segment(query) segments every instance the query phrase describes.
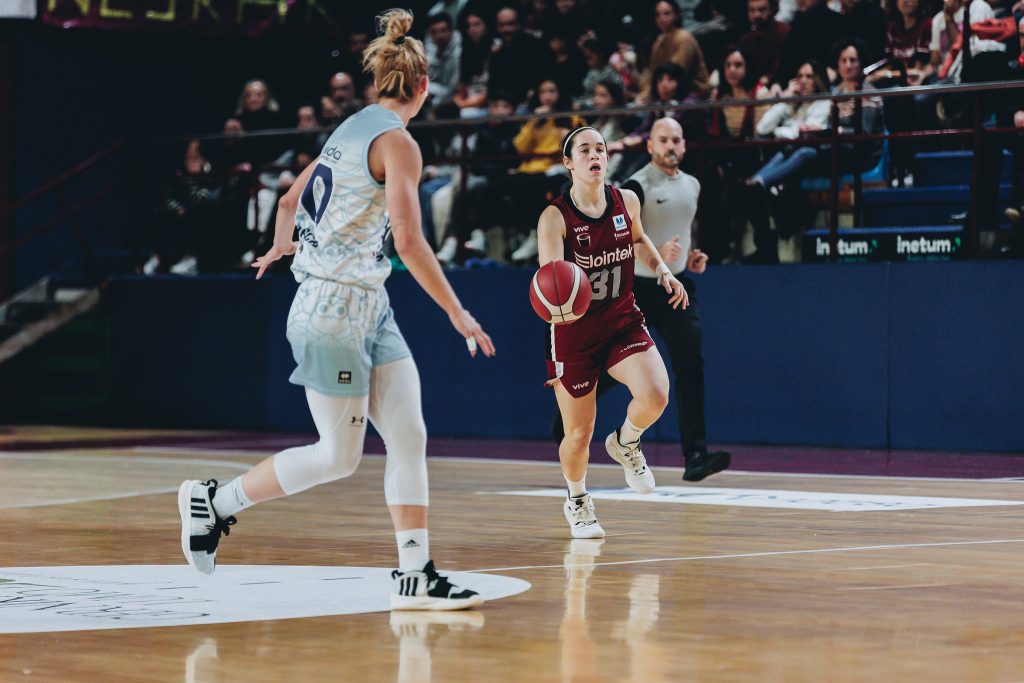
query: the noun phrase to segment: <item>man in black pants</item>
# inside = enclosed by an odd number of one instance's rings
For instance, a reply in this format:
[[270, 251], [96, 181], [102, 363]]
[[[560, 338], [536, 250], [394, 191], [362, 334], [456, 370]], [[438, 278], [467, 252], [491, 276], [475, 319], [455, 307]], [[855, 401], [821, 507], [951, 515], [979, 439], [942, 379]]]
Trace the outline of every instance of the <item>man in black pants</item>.
[[[685, 466], [684, 481], [699, 481], [730, 466], [731, 456], [727, 451], [707, 452], [704, 412], [704, 383], [700, 320], [694, 298], [693, 281], [683, 276], [685, 269], [697, 275], [705, 270], [707, 256], [697, 249], [690, 250], [692, 222], [696, 213], [700, 186], [696, 179], [678, 169], [686, 148], [682, 128], [673, 118], [662, 118], [653, 125], [647, 146], [653, 160], [628, 179], [622, 187], [634, 191], [641, 200], [643, 229], [658, 247], [663, 259], [684, 285], [690, 298], [687, 309], [674, 309], [669, 305], [655, 274], [638, 261], [636, 265], [633, 292], [638, 306], [644, 315], [648, 326], [657, 330], [667, 346], [675, 379], [679, 426]], [[605, 372], [598, 383], [599, 396], [617, 383]], [[563, 433], [561, 418], [557, 415], [553, 429], [556, 441], [560, 441]]]

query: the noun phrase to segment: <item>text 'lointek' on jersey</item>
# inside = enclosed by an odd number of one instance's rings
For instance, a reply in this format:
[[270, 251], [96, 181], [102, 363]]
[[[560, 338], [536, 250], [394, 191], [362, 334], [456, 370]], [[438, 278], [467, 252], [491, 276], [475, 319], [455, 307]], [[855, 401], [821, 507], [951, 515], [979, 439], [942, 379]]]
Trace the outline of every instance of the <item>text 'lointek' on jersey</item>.
[[607, 208], [601, 217], [589, 217], [578, 210], [567, 191], [551, 202], [561, 213], [565, 223], [564, 251], [563, 258], [578, 265], [585, 271], [592, 287], [592, 301], [585, 315], [575, 323], [554, 326], [554, 345], [559, 349], [560, 359], [568, 361], [585, 354], [605, 340], [633, 326], [644, 324], [643, 316], [636, 306], [633, 291], [635, 248], [632, 235], [632, 222], [620, 191], [615, 187], [605, 185]]
[[298, 282], [313, 277], [366, 288], [381, 288], [391, 270], [390, 261], [381, 253], [389, 228], [384, 186], [371, 176], [368, 155], [372, 141], [388, 131], [405, 126], [398, 114], [378, 105], [370, 105], [347, 119], [332, 134], [323, 148], [314, 170], [302, 192], [296, 217], [299, 239], [299, 246], [291, 267]]

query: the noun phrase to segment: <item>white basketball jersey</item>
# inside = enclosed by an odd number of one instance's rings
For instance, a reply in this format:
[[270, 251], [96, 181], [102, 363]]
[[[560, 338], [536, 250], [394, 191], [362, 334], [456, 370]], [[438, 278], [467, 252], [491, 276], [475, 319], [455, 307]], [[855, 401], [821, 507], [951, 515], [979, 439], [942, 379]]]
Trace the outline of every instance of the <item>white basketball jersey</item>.
[[388, 222], [384, 186], [372, 177], [369, 167], [368, 153], [371, 144], [378, 136], [392, 129], [405, 127], [398, 114], [378, 105], [370, 105], [343, 122], [326, 143], [317, 164], [302, 193], [296, 219], [299, 236], [299, 247], [291, 267], [298, 281], [313, 277], [366, 288], [380, 288], [392, 270], [390, 262], [381, 251], [387, 234]]

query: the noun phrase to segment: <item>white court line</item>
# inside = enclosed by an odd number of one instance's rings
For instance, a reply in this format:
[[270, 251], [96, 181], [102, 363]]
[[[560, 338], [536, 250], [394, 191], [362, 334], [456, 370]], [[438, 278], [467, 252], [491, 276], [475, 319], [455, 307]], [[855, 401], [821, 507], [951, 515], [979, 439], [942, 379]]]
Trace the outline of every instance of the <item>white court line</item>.
[[71, 498], [29, 503], [4, 505], [6, 504], [0, 504], [0, 509], [21, 509], [92, 502], [121, 499], [142, 496], [169, 493], [177, 491], [179, 487], [176, 486], [172, 488], [168, 488], [139, 491], [125, 492], [100, 496]]
[[[244, 464], [230, 461], [171, 458], [150, 458], [135, 456], [124, 457], [24, 452], [0, 452], [0, 460], [50, 461], [65, 462], [80, 462], [84, 461], [123, 464], [127, 462], [136, 462], [158, 464], [180, 464], [200, 466], [213, 466], [247, 470], [251, 466]], [[169, 488], [149, 489], [141, 491], [130, 491], [104, 495], [79, 497], [18, 504], [0, 504], [0, 509], [21, 509], [112, 500], [176, 492], [179, 486]]]
[[[974, 478], [939, 477], [915, 477], [909, 476], [807, 473], [733, 470], [728, 468], [723, 474], [746, 476], [764, 476], [796, 478], [872, 479], [890, 481], [913, 481], [1009, 483], [1024, 483], [1024, 477]], [[507, 465], [539, 465], [547, 467], [557, 467], [561, 465], [556, 459], [546, 460], [432, 455], [428, 454], [428, 458], [432, 459], [464, 463], [481, 463]], [[164, 452], [175, 453], [222, 453], [234, 455], [265, 455], [267, 451], [185, 447], [158, 447], [132, 447], [130, 451], [160, 453]], [[589, 463], [588, 467], [619, 469], [620, 465], [613, 463]], [[683, 472], [683, 467], [667, 466], [655, 466], [654, 469]], [[382, 454], [367, 454], [363, 457], [387, 457]]]
[[251, 465], [230, 461], [211, 460], [188, 458], [151, 458], [136, 456], [115, 456], [81, 455], [66, 453], [42, 453], [31, 451], [27, 452], [0, 452], [0, 460], [41, 460], [75, 462], [89, 461], [122, 464], [126, 462], [138, 462], [158, 464], [175, 464], [219, 466], [238, 469], [248, 470]]
[[908, 563], [904, 564], [872, 566], [850, 567], [836, 569], [832, 571], [860, 571], [875, 570], [925, 566], [930, 566], [931, 563]]
[[541, 569], [561, 569], [575, 567], [613, 566], [665, 562], [677, 562], [749, 558], [794, 555], [835, 553], [844, 552], [860, 552], [931, 547], [942, 547], [1018, 543], [1024, 543], [1024, 538], [1019, 539], [998, 539], [978, 541], [960, 541], [907, 544], [894, 544], [867, 546], [859, 546], [802, 550], [766, 551], [762, 552], [713, 555], [653, 558], [584, 564], [534, 565], [470, 570], [477, 573], [490, 572]]
[[918, 588], [943, 587], [953, 585], [960, 585], [959, 583], [951, 582], [942, 582], [940, 583], [932, 583], [910, 584], [887, 586], [851, 587], [843, 587], [835, 589], [838, 591], [865, 591], [888, 590], [894, 590]]

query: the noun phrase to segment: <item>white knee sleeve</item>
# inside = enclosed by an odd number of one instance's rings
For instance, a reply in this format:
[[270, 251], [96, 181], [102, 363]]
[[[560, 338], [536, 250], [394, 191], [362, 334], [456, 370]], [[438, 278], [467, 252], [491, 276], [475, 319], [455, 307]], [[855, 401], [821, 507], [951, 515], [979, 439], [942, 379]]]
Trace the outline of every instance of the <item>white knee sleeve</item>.
[[337, 397], [324, 395], [306, 388], [307, 401], [321, 440], [315, 444], [289, 449], [275, 455], [273, 463], [275, 474], [282, 489], [288, 496], [317, 485], [349, 476], [356, 470], [362, 455], [366, 426], [368, 397]]
[[388, 505], [412, 505], [427, 506], [429, 501], [427, 468], [425, 456], [426, 432], [422, 414], [419, 377], [415, 364], [410, 357], [372, 369], [369, 414], [371, 421], [384, 440], [387, 454], [385, 474], [385, 497]]

